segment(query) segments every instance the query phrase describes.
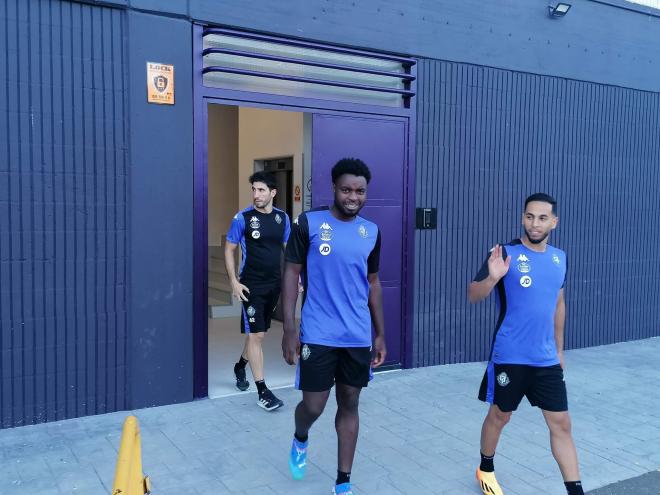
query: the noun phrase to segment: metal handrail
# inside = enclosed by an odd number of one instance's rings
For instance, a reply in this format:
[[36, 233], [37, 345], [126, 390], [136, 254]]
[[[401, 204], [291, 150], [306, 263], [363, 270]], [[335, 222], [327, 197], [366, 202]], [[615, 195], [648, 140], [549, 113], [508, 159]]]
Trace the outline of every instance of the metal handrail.
[[242, 57], [262, 59], [272, 61], [281, 62], [325, 68], [346, 71], [397, 78], [408, 82], [413, 81], [417, 78], [411, 74], [401, 73], [343, 65], [320, 62], [288, 57], [257, 53], [243, 51], [223, 48], [207, 48], [203, 50], [202, 55], [205, 56], [212, 53], [216, 53]]
[[283, 75], [274, 73], [263, 72], [240, 69], [218, 66], [207, 66], [202, 69], [203, 74], [211, 72], [219, 72], [258, 77], [298, 82], [355, 89], [389, 93], [402, 95], [404, 97], [413, 97], [415, 93], [409, 90], [374, 86], [334, 81], [321, 80], [303, 77]]

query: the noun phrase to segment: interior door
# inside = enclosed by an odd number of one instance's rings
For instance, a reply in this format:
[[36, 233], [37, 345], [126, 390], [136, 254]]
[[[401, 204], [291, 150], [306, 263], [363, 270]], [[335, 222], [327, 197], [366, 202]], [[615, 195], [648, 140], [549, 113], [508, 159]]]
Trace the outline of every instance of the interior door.
[[402, 363], [403, 322], [402, 279], [404, 235], [404, 193], [407, 163], [407, 121], [403, 119], [346, 115], [314, 114], [312, 129], [312, 206], [316, 207], [333, 204], [331, 169], [339, 159], [349, 157], [362, 159], [372, 171], [372, 179], [369, 185], [366, 205], [360, 214], [378, 225], [382, 236], [379, 274], [383, 288], [384, 312], [388, 352], [386, 364], [393, 365]]

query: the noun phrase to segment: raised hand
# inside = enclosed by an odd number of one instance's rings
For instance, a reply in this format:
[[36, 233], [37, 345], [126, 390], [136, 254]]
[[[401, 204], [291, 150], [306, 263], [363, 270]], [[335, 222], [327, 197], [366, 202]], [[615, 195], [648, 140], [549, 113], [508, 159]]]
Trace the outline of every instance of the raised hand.
[[502, 246], [498, 244], [492, 249], [488, 262], [489, 275], [494, 281], [498, 281], [505, 276], [509, 269], [511, 261], [511, 257], [510, 255], [504, 260], [502, 256]]

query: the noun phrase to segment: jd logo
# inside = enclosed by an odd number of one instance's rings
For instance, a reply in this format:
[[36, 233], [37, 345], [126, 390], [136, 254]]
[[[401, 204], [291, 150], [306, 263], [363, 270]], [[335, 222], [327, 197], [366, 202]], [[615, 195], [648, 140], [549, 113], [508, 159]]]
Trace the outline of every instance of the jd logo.
[[165, 76], [161, 75], [158, 75], [153, 77], [154, 86], [158, 92], [163, 93], [167, 88], [168, 84], [168, 80]]
[[320, 251], [321, 255], [326, 256], [331, 253], [331, 247], [329, 244], [325, 243], [324, 243], [319, 246], [319, 253]]

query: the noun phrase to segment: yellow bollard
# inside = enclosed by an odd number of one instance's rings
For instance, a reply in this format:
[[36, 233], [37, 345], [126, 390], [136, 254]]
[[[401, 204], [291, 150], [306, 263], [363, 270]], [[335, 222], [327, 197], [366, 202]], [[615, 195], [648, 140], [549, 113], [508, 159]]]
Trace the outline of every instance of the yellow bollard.
[[143, 474], [142, 470], [141, 447], [141, 440], [138, 422], [136, 416], [128, 416], [124, 423], [117, 462], [112, 492], [112, 495], [142, 495], [150, 493], [151, 487], [149, 478]]

